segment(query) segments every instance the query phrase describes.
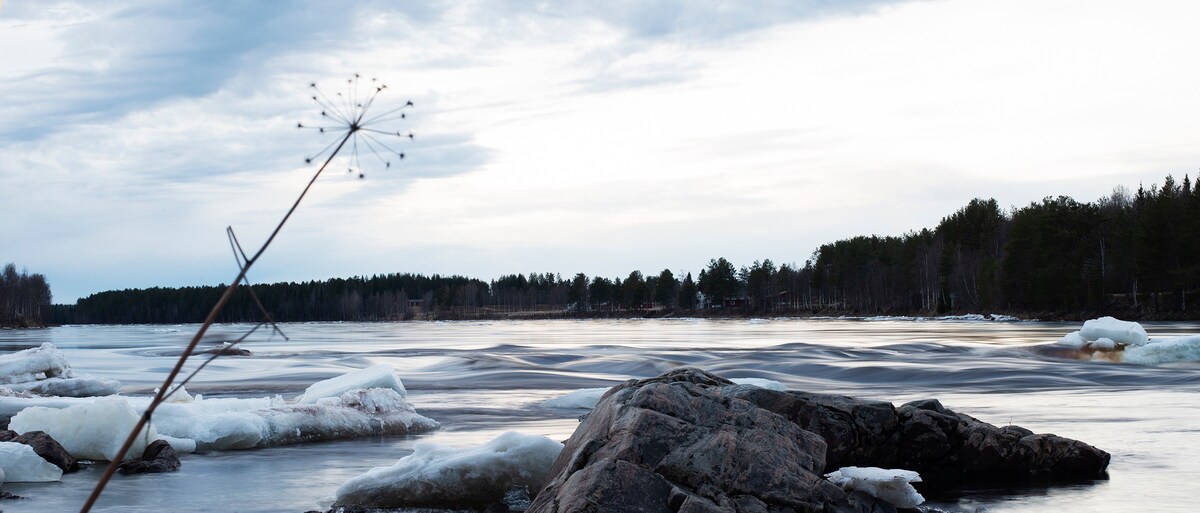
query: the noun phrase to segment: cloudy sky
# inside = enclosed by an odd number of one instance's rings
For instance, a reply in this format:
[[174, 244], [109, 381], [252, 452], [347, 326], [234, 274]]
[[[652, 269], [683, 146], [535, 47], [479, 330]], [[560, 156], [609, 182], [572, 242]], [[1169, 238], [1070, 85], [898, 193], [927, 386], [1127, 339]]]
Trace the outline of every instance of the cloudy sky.
[[416, 104], [396, 130], [415, 132], [404, 163], [389, 169], [364, 157], [364, 180], [346, 174], [344, 162], [322, 179], [251, 275], [257, 283], [391, 272], [456, 273], [486, 278], [528, 271], [624, 276], [632, 269], [697, 271], [710, 257], [725, 256], [739, 265], [763, 258], [802, 264], [822, 242], [860, 234], [896, 234], [934, 224], [974, 197], [993, 197], [1010, 207], [1060, 193], [1091, 201], [1116, 186], [1158, 182], [1167, 174], [1195, 174], [1200, 161], [1199, 3], [1187, 1], [786, 1], [753, 3], [697, 0], [586, 2], [70, 2], [5, 0], [0, 7], [0, 259], [47, 275], [58, 303], [107, 289], [225, 283], [237, 273], [223, 231], [231, 224], [245, 245], [258, 246], [316, 168], [303, 162], [330, 139], [294, 126], [319, 119], [308, 84], [335, 91], [355, 72], [388, 83], [378, 108]]

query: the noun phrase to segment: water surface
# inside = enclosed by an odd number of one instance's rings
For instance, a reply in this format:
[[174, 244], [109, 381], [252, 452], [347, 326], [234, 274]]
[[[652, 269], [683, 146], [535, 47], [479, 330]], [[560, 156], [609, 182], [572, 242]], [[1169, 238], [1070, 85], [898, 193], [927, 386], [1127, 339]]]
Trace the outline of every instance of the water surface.
[[[1076, 323], [758, 319], [748, 320], [667, 319], [372, 323], [311, 323], [282, 325], [290, 340], [262, 333], [244, 343], [253, 356], [220, 358], [188, 385], [189, 391], [210, 396], [258, 397], [279, 394], [291, 399], [314, 381], [382, 362], [395, 367], [419, 412], [442, 422], [443, 430], [417, 436], [372, 438], [255, 450], [186, 455], [179, 473], [117, 477], [94, 511], [306, 511], [347, 479], [378, 465], [391, 465], [421, 441], [465, 445], [480, 444], [509, 429], [566, 439], [576, 427], [580, 411], [541, 407], [540, 402], [577, 388], [610, 386], [631, 378], [649, 377], [682, 365], [694, 365], [728, 377], [762, 377], [783, 382], [792, 389], [847, 394], [897, 402], [936, 396], [947, 406], [994, 424], [1012, 423], [1085, 441], [1113, 453], [1109, 480], [1065, 487], [973, 490], [932, 498], [932, 504], [974, 511], [1193, 511], [1191, 491], [1200, 475], [1200, 361], [1157, 367], [1051, 358], [1028, 349], [1079, 328]], [[43, 330], [0, 330], [0, 351], [16, 350], [51, 342], [64, 351], [78, 372], [120, 380], [125, 394], [148, 394], [167, 373], [197, 325], [171, 326], [66, 326]], [[7, 512], [77, 511], [103, 468], [94, 467], [51, 484], [4, 484], [4, 489], [30, 499], [0, 503]], [[1200, 333], [1200, 325], [1189, 323], [1145, 323], [1152, 337]], [[223, 324], [212, 329], [204, 344], [235, 338], [249, 326]]]

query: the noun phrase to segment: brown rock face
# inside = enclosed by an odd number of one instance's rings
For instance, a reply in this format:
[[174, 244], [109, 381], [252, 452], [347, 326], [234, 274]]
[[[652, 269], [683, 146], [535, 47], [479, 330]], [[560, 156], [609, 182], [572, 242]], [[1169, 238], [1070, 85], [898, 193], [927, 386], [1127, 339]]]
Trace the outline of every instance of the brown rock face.
[[821, 475], [844, 466], [872, 466], [917, 470], [929, 485], [945, 485], [994, 480], [1057, 480], [1102, 478], [1110, 455], [1086, 444], [1052, 435], [1037, 435], [1018, 427], [999, 428], [946, 409], [933, 399], [894, 407], [889, 403], [829, 395], [775, 391], [739, 385], [697, 369], [683, 367], [652, 379], [628, 382], [609, 391], [571, 437], [551, 471], [551, 480], [529, 507], [529, 513], [624, 512], [702, 513], [765, 512], [886, 512], [895, 508], [860, 493], [848, 495]]

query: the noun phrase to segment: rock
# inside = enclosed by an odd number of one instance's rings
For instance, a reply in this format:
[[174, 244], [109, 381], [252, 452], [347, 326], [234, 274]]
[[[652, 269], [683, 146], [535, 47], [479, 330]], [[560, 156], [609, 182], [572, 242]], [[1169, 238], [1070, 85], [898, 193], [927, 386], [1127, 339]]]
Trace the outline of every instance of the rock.
[[900, 468], [918, 471], [928, 487], [954, 486], [969, 483], [1058, 481], [1104, 478], [1110, 454], [1082, 442], [1047, 434], [1037, 434], [1017, 426], [998, 427], [950, 410], [934, 399], [910, 402], [897, 408], [885, 402], [859, 400], [848, 397], [792, 391], [782, 392], [744, 387], [726, 387], [722, 393], [746, 400], [786, 417], [801, 426], [820, 435], [827, 442], [826, 462], [830, 471], [845, 466]]
[[24, 444], [33, 448], [34, 452], [47, 461], [59, 467], [64, 473], [77, 471], [80, 467], [77, 461], [59, 442], [43, 431], [29, 431], [10, 440], [5, 440]]
[[863, 493], [847, 493], [820, 476], [825, 472], [849, 466], [907, 469], [919, 472], [926, 483], [936, 486], [997, 481], [1047, 481], [1103, 478], [1110, 455], [1085, 443], [1012, 426], [997, 427], [949, 410], [935, 400], [916, 401], [895, 408], [891, 403], [793, 391], [779, 391], [740, 385], [697, 369], [682, 368], [648, 380], [632, 380], [609, 391], [569, 439], [551, 470], [551, 481], [536, 495], [529, 513], [621, 512], [668, 513], [819, 512], [888, 513], [898, 511], [891, 505]]
[[117, 469], [123, 474], [157, 473], [177, 471], [181, 464], [178, 456], [170, 444], [163, 440], [156, 440], [147, 446], [141, 458], [123, 461]]
[[20, 435], [14, 431], [5, 429], [6, 430], [0, 430], [0, 442], [12, 441]]
[[732, 382], [697, 369], [683, 368], [649, 380], [628, 382], [609, 391], [569, 440], [551, 471], [551, 482], [534, 498], [529, 513], [586, 512], [700, 513], [705, 512], [802, 512], [867, 511], [852, 506], [846, 493], [820, 476], [825, 466], [825, 443], [819, 436], [748, 401], [721, 394], [721, 389]]
[[251, 351], [226, 342], [225, 344], [207, 349], [200, 352], [206, 354], [212, 354], [224, 356], [250, 356], [252, 355]]

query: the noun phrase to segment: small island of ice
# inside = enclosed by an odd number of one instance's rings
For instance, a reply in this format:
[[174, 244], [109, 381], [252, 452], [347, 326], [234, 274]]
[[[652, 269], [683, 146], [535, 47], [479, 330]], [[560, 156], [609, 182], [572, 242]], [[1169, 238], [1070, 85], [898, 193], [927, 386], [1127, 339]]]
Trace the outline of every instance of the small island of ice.
[[1200, 336], [1166, 337], [1150, 337], [1139, 323], [1119, 320], [1112, 317], [1103, 317], [1086, 321], [1079, 331], [1069, 333], [1053, 344], [1047, 347], [1059, 349], [1056, 353], [1081, 358], [1087, 358], [1145, 365], [1157, 365], [1181, 362], [1200, 361]]
[[859, 467], [849, 466], [825, 475], [827, 479], [849, 492], [860, 491], [889, 503], [898, 508], [913, 508], [924, 502], [924, 497], [909, 483], [922, 482], [919, 474], [913, 471], [897, 469], [884, 469], [876, 467]]

